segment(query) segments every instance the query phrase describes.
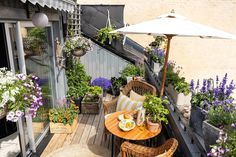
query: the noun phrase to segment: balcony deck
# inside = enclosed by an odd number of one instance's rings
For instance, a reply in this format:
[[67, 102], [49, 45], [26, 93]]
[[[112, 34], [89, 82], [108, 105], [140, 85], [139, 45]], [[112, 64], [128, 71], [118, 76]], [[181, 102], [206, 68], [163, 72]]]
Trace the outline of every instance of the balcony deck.
[[46, 147], [41, 155], [41, 157], [45, 157], [52, 152], [60, 148], [75, 144], [86, 145], [97, 145], [108, 149], [111, 150], [111, 138], [110, 138], [105, 141], [103, 137], [104, 125], [104, 116], [103, 109], [101, 106], [99, 114], [79, 114], [79, 121], [74, 132], [71, 134], [54, 134], [52, 138]]

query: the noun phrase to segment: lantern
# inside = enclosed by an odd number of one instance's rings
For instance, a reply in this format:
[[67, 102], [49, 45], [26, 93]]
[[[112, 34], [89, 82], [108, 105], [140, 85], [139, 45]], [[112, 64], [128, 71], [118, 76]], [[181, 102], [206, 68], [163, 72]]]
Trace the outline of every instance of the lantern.
[[38, 27], [46, 27], [48, 23], [48, 18], [46, 14], [42, 13], [35, 13], [32, 17], [32, 21], [35, 26]]

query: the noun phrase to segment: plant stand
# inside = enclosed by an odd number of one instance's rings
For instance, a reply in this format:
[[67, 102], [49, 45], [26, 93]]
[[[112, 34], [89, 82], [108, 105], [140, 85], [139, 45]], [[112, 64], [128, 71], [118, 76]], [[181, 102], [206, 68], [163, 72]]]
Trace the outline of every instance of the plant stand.
[[75, 130], [78, 123], [78, 115], [74, 120], [72, 124], [72, 125], [60, 123], [56, 123], [50, 122], [50, 133], [64, 134], [68, 134], [73, 133], [74, 129]]
[[81, 108], [81, 112], [84, 114], [99, 114], [101, 103], [102, 105], [102, 99], [100, 96], [97, 102], [85, 102], [84, 100], [86, 99], [87, 95], [86, 95], [82, 101]]
[[167, 90], [173, 100], [176, 105], [177, 108], [182, 112], [186, 109], [184, 108], [188, 108], [190, 113], [191, 108], [191, 102], [190, 104], [191, 99], [191, 95], [192, 96], [190, 92], [188, 95], [184, 95], [183, 93], [179, 93], [174, 89], [173, 85], [168, 85]]
[[206, 121], [203, 121], [203, 125], [202, 127], [203, 133], [203, 137], [205, 145], [206, 150], [209, 151], [210, 149], [210, 147], [208, 146], [215, 144], [217, 139], [218, 139], [220, 131], [222, 130], [214, 126], [209, 123], [208, 124], [208, 120], [204, 120]]
[[203, 109], [202, 109], [199, 107], [195, 105], [192, 105], [191, 110], [190, 119], [189, 124], [191, 128], [192, 128], [195, 133], [196, 133], [201, 137], [203, 137], [202, 125], [204, 120], [205, 120], [206, 116], [207, 115], [202, 112], [204, 112]]

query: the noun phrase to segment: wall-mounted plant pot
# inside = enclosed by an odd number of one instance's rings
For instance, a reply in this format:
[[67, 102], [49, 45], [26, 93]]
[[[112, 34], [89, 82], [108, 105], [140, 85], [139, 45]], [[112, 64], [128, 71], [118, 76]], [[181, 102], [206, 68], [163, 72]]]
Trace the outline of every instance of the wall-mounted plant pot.
[[192, 105], [191, 110], [190, 119], [189, 124], [193, 131], [199, 135], [201, 137], [203, 137], [203, 133], [202, 126], [203, 122], [206, 118], [206, 114], [205, 114], [203, 109], [195, 105]]
[[82, 49], [74, 49], [76, 50], [72, 51], [72, 55], [78, 57], [80, 57], [86, 54], [86, 53], [87, 52]]
[[190, 112], [191, 106], [191, 98], [192, 94], [190, 93], [187, 95], [182, 94], [184, 93], [179, 93], [174, 89], [173, 85], [168, 85], [167, 90], [174, 102], [177, 108], [182, 112], [186, 109], [184, 108], [189, 108], [189, 112]]
[[222, 130], [214, 126], [209, 123], [208, 124], [208, 120], [204, 120], [206, 121], [203, 121], [203, 127], [202, 125], [203, 131], [203, 137], [205, 145], [205, 147], [208, 153], [209, 150], [210, 152], [210, 147], [208, 146], [215, 144], [217, 139], [218, 139], [220, 131]]

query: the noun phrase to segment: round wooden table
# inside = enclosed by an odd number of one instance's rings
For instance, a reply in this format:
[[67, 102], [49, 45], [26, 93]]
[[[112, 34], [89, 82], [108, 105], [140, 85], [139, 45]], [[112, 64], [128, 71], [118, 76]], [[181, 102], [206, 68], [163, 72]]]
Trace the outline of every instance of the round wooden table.
[[[126, 132], [120, 129], [118, 125], [120, 121], [118, 120], [118, 116], [122, 114], [129, 114], [133, 112], [134, 111], [117, 111], [119, 112], [115, 112], [109, 115], [105, 118], [105, 126], [107, 129], [111, 134], [117, 136], [126, 140], [146, 140], [156, 136], [161, 132], [162, 126], [159, 127], [161, 127], [158, 132], [152, 133], [154, 132], [150, 132], [146, 127], [135, 126], [135, 128], [131, 130]], [[112, 137], [112, 146], [113, 144], [113, 136]], [[112, 147], [112, 155], [113, 153], [113, 145]]]

